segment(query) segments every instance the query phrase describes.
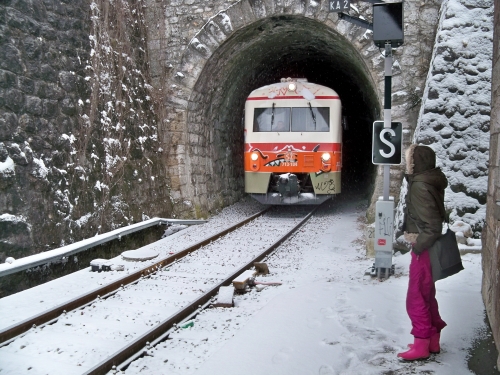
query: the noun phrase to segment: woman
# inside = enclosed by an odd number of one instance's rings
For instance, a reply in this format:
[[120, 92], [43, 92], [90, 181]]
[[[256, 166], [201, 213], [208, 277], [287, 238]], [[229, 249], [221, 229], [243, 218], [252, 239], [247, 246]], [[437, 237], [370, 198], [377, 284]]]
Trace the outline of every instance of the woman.
[[[441, 170], [435, 166], [436, 157], [434, 152], [430, 147], [412, 144], [406, 152], [406, 156], [408, 189], [406, 197], [406, 203], [404, 224], [406, 240], [412, 243], [411, 260], [409, 272], [409, 282], [406, 303], [407, 312], [410, 318], [412, 325], [411, 333], [414, 337], [414, 343], [409, 345], [410, 349], [396, 355], [405, 360], [427, 359], [430, 353], [440, 353], [440, 332], [447, 324], [441, 319], [438, 309], [438, 305], [435, 295], [436, 291], [432, 275], [431, 263], [428, 250], [441, 234], [443, 218], [440, 213], [444, 211], [444, 190], [448, 184], [447, 180]], [[443, 207], [441, 211], [439, 205]]]

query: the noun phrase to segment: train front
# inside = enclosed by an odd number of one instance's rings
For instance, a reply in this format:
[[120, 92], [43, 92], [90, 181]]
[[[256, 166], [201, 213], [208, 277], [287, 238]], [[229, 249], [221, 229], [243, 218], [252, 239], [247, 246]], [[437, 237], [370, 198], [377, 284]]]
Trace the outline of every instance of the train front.
[[329, 88], [302, 80], [287, 79], [282, 82], [262, 87], [253, 91], [247, 99], [245, 107], [245, 145], [244, 156], [245, 178], [245, 192], [250, 194], [255, 199], [265, 204], [319, 204], [341, 192], [342, 140], [341, 111], [341, 102], [336, 92]]

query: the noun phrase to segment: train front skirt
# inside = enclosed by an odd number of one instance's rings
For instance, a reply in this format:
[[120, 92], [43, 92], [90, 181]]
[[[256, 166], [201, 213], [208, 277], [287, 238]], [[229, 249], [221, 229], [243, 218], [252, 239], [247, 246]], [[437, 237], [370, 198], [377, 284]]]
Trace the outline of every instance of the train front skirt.
[[329, 199], [335, 195], [340, 193], [341, 172], [309, 173], [310, 181], [310, 186], [305, 188], [310, 191], [305, 191], [301, 188], [296, 175], [291, 173], [276, 175], [273, 179], [271, 173], [245, 172], [245, 190], [251, 197], [264, 204], [281, 205], [299, 204], [302, 205], [318, 205]]
[[273, 192], [272, 193], [262, 194], [250, 194], [251, 197], [256, 200], [263, 204], [274, 205], [290, 205], [294, 204], [305, 205], [318, 205], [333, 197], [333, 195], [317, 195], [313, 193], [301, 193], [297, 195], [293, 196], [283, 196], [279, 193]]

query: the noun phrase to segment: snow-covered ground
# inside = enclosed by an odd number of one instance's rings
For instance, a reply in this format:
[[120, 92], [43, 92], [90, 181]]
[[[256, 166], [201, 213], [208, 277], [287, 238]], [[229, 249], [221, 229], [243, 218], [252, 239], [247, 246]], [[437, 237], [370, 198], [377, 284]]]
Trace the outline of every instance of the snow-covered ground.
[[170, 374], [321, 374], [403, 374], [427, 372], [442, 375], [471, 374], [466, 365], [467, 351], [478, 332], [484, 328], [484, 309], [480, 293], [481, 279], [481, 254], [468, 254], [463, 257], [465, 270], [455, 276], [437, 283], [437, 292], [442, 314], [449, 326], [442, 333], [442, 352], [428, 361], [413, 363], [402, 363], [396, 359], [396, 353], [404, 349], [412, 340], [410, 323], [405, 310], [405, 299], [408, 276], [409, 254], [395, 256], [396, 275], [382, 282], [365, 275], [374, 260], [365, 258], [363, 247], [363, 219], [366, 208], [359, 202], [344, 202], [336, 201], [325, 211], [311, 220], [302, 230], [266, 261], [272, 274], [259, 280], [280, 281], [283, 285], [236, 296], [234, 308], [220, 308], [208, 310], [198, 317], [191, 328], [178, 330], [170, 339], [150, 352], [154, 355], [136, 361], [126, 372], [134, 374], [157, 374], [160, 367]]
[[[412, 341], [410, 322], [405, 312], [405, 297], [408, 278], [409, 255], [395, 255], [396, 275], [382, 282], [364, 274], [374, 262], [364, 256], [364, 226], [365, 202], [354, 200], [335, 200], [316, 215], [295, 235], [266, 260], [271, 272], [267, 277], [259, 277], [256, 281], [279, 281], [281, 286], [269, 286], [258, 292], [254, 289], [248, 293], [235, 296], [233, 308], [210, 308], [199, 315], [187, 329], [180, 328], [166, 341], [149, 351], [150, 355], [136, 361], [127, 369], [126, 374], [301, 374], [399, 374], [422, 373], [445, 375], [471, 374], [467, 367], [467, 354], [473, 340], [484, 327], [484, 309], [481, 297], [481, 255], [476, 253], [462, 256], [465, 270], [455, 276], [437, 283], [437, 296], [443, 317], [448, 324], [442, 334], [442, 352], [429, 360], [412, 363], [400, 363], [395, 354]], [[15, 315], [19, 305], [26, 305], [30, 290], [7, 298], [11, 303], [2, 305], [2, 310], [8, 307], [11, 315]], [[234, 219], [224, 219], [224, 210], [212, 223], [226, 222]], [[0, 374], [29, 373], [26, 368]], [[172, 242], [180, 242], [182, 232], [177, 232]], [[87, 282], [89, 272], [81, 271], [82, 280]], [[48, 358], [42, 351], [37, 361], [42, 362]], [[62, 291], [65, 287], [63, 277], [57, 284]], [[38, 289], [54, 290], [48, 283]], [[162, 246], [160, 241], [151, 245], [158, 249]], [[248, 240], [248, 247], [254, 246]]]

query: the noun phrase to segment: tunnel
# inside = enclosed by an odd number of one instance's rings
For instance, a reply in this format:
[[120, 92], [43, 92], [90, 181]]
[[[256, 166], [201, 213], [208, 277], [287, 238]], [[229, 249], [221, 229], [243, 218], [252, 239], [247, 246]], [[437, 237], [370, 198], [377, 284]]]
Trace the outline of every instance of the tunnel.
[[[347, 122], [347, 129], [343, 133], [342, 193], [357, 191], [367, 196], [373, 192], [376, 169], [371, 162], [372, 121], [379, 118], [380, 104], [373, 81], [359, 53], [351, 43], [336, 31], [319, 21], [302, 16], [281, 15], [261, 19], [236, 31], [216, 49], [207, 61], [197, 80], [188, 103], [187, 122], [188, 142], [187, 153], [198, 157], [191, 157], [191, 183], [194, 188], [194, 196], [201, 185], [207, 185], [207, 202], [211, 201], [220, 193], [220, 200], [228, 196], [230, 190], [244, 191], [243, 156], [243, 121], [245, 100], [252, 90], [262, 86], [278, 82], [283, 78], [305, 78], [309, 81], [332, 88], [339, 94], [342, 104], [342, 110]], [[210, 177], [203, 178], [197, 169], [206, 171]], [[204, 147], [204, 153], [200, 154], [199, 147]]]

